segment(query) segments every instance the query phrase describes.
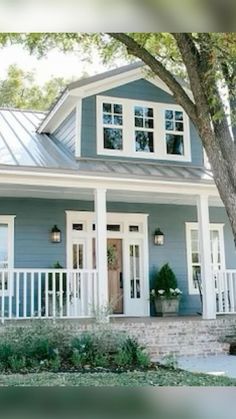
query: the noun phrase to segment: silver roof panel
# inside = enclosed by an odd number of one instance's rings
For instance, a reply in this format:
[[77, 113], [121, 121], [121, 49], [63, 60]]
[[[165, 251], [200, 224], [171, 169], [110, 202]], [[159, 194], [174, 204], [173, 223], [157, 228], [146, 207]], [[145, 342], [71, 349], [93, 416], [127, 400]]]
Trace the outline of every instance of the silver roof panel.
[[105, 158], [95, 159], [84, 159], [76, 160], [73, 154], [53, 135], [40, 134], [36, 132], [37, 126], [41, 122], [45, 115], [43, 112], [36, 112], [21, 110], [0, 108], [0, 166], [5, 167], [14, 167], [19, 169], [24, 169], [52, 171], [63, 173], [69, 172], [88, 175], [93, 175], [97, 177], [107, 176], [111, 177], [149, 179], [159, 179], [172, 181], [201, 182], [214, 183], [211, 172], [201, 167], [196, 167], [173, 164], [169, 164], [158, 162], [146, 162], [142, 160], [134, 162], [128, 161], [117, 161]]

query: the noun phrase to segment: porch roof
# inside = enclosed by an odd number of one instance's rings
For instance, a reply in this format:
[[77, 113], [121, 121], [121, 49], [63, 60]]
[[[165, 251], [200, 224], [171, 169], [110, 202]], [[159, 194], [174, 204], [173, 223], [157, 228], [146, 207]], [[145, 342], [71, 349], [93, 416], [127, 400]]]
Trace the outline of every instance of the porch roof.
[[137, 160], [133, 162], [127, 161], [117, 161], [105, 158], [103, 159], [83, 159], [77, 160], [71, 152], [67, 150], [61, 142], [51, 135], [37, 133], [36, 129], [45, 116], [45, 113], [41, 112], [25, 111], [13, 109], [6, 109], [0, 108], [0, 164], [1, 168], [5, 168], [14, 167], [16, 169], [50, 171], [83, 175], [89, 174], [90, 176], [99, 177], [108, 176], [112, 178], [127, 178], [161, 180], [173, 182], [178, 181], [214, 184], [213, 179], [210, 171], [202, 167], [198, 167], [179, 165], [173, 163], [153, 162], [146, 162], [142, 160]]

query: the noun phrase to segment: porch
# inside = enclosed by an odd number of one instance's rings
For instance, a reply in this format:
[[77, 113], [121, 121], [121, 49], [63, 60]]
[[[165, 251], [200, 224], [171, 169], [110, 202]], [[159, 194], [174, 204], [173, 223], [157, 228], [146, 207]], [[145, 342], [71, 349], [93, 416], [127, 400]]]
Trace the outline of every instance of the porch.
[[[115, 285], [120, 293], [122, 304], [114, 314], [129, 317], [150, 317], [150, 281], [153, 270], [159, 269], [164, 263], [168, 262], [178, 278], [178, 286], [183, 292], [180, 314], [191, 315], [200, 311], [200, 297], [192, 285], [194, 270], [201, 270], [203, 300], [202, 315], [204, 319], [214, 319], [217, 313], [235, 312], [235, 305], [231, 301], [234, 294], [234, 276], [226, 281], [221, 279], [217, 287], [212, 278], [212, 267], [223, 271], [227, 268], [236, 269], [233, 240], [226, 214], [214, 185], [208, 181], [197, 179], [203, 174], [200, 169], [170, 169], [162, 165], [163, 177], [154, 180], [125, 177], [104, 179], [100, 176], [90, 176], [87, 172], [80, 177], [73, 173], [63, 176], [63, 183], [55, 174], [35, 172], [30, 185], [26, 184], [30, 178], [20, 173], [13, 174], [10, 170], [0, 188], [1, 203], [0, 222], [1, 231], [0, 266], [1, 283], [5, 283], [0, 296], [0, 316], [3, 321], [7, 319], [54, 318], [89, 318], [108, 307], [111, 299], [109, 287], [111, 277], [115, 278]], [[119, 257], [115, 264], [115, 269], [107, 269], [107, 257], [110, 245], [119, 249]], [[154, 232], [158, 226], [165, 234], [165, 242], [163, 246], [156, 246], [153, 239]], [[61, 242], [51, 243], [50, 232], [55, 223], [61, 229]], [[218, 262], [217, 246], [221, 232], [225, 239], [221, 251], [226, 244], [225, 261], [222, 253]], [[192, 252], [194, 260], [188, 252], [190, 239], [195, 246], [194, 235], [198, 229], [197, 254]], [[210, 224], [216, 237], [212, 264], [212, 245]], [[57, 270], [52, 269], [56, 261], [65, 268]], [[175, 176], [183, 172], [182, 180], [177, 182]], [[231, 295], [230, 304], [226, 300], [225, 295]], [[216, 289], [222, 290], [219, 298]], [[138, 170], [134, 164], [131, 170]], [[154, 170], [153, 164], [148, 168]]]
[[[101, 320], [101, 316], [111, 318], [112, 310], [112, 304], [116, 304], [116, 302], [110, 302], [110, 306], [102, 306], [99, 294], [98, 270], [78, 269], [0, 269], [0, 319], [3, 324], [6, 320], [47, 319], [57, 320], [64, 319], [89, 319], [96, 318]], [[236, 315], [236, 270], [220, 270], [211, 274], [211, 281], [214, 287], [214, 300], [216, 315]], [[131, 321], [138, 322], [148, 322], [148, 317], [137, 317]], [[171, 319], [171, 322], [179, 320], [186, 320], [187, 316], [179, 316], [181, 317]], [[122, 322], [126, 321], [124, 315], [117, 318]], [[127, 316], [128, 323], [131, 318]], [[150, 318], [150, 323], [155, 319]], [[164, 320], [158, 317], [158, 321]]]

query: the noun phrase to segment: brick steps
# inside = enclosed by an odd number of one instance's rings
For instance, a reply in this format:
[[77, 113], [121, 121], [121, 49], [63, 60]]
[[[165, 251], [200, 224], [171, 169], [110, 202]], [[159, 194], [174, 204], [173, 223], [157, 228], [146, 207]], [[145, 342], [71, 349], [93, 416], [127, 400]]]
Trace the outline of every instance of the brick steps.
[[172, 354], [176, 356], [205, 355], [214, 355], [227, 353], [229, 349], [229, 344], [221, 341], [227, 336], [236, 335], [236, 317], [224, 317], [216, 320], [188, 319], [178, 319], [178, 321], [170, 319], [155, 319], [146, 323], [141, 321], [139, 322], [126, 322], [114, 323], [113, 327], [120, 330], [124, 330], [138, 339], [141, 344], [145, 346], [153, 359], [164, 356], [168, 354]]

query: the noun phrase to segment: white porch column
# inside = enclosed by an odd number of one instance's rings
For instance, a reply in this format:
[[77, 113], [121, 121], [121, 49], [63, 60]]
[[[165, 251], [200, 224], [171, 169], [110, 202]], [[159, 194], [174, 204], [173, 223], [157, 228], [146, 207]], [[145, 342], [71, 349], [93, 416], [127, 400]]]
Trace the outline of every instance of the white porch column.
[[201, 259], [201, 272], [202, 284], [203, 306], [203, 311], [202, 315], [203, 319], [216, 319], [216, 302], [214, 282], [212, 277], [211, 260], [210, 234], [209, 223], [209, 218], [208, 195], [199, 195], [197, 198], [198, 220], [199, 228], [199, 239]]
[[96, 262], [98, 273], [98, 285], [99, 303], [100, 309], [105, 310], [108, 306], [108, 282], [107, 259], [107, 224], [106, 201], [106, 189], [95, 189], [94, 192], [95, 214], [96, 222]]

